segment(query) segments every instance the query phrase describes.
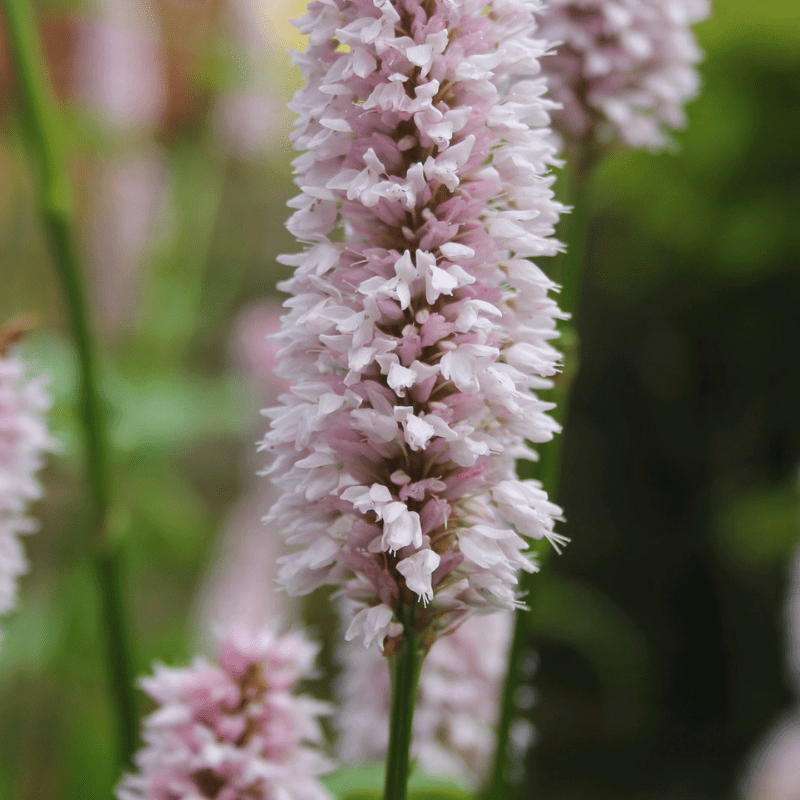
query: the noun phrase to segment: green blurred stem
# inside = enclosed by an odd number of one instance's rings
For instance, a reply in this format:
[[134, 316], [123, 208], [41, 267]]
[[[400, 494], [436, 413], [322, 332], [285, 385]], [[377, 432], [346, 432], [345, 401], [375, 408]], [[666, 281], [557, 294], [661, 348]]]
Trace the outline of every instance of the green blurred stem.
[[[564, 369], [557, 377], [547, 400], [556, 404], [550, 415], [563, 427], [567, 419], [572, 384], [578, 369], [579, 346], [576, 322], [584, 266], [589, 216], [589, 188], [591, 173], [591, 158], [574, 159], [572, 169], [566, 168], [564, 177], [572, 210], [562, 223], [562, 237], [567, 243], [567, 250], [556, 259], [552, 277], [562, 288], [558, 299], [560, 308], [572, 316], [560, 324], [560, 346], [564, 354]], [[483, 797], [487, 800], [498, 798], [513, 798], [518, 792], [519, 783], [510, 781], [511, 763], [510, 734], [513, 723], [519, 715], [515, 699], [529, 678], [523, 671], [531, 636], [530, 615], [524, 611], [515, 613], [515, 622], [508, 662], [508, 669], [502, 691], [495, 753], [492, 768]], [[537, 473], [551, 499], [558, 503], [560, 488], [564, 433], [539, 447], [540, 458]], [[521, 593], [529, 606], [535, 602], [536, 575], [523, 572], [520, 584]], [[546, 562], [550, 551], [546, 548], [540, 552], [540, 563]]]
[[[560, 336], [559, 345], [563, 352], [564, 366], [548, 399], [556, 404], [550, 415], [563, 427], [567, 422], [572, 386], [579, 367], [579, 339], [577, 325], [580, 297], [580, 289], [585, 267], [587, 237], [590, 217], [589, 196], [590, 175], [589, 167], [585, 166], [568, 173], [568, 188], [572, 210], [565, 220], [567, 249], [558, 259], [553, 279], [562, 286], [558, 300], [561, 310], [571, 315], [559, 325]], [[562, 433], [540, 447], [540, 458], [538, 474], [550, 498], [558, 502], [560, 487], [564, 434]], [[534, 589], [535, 580], [528, 572], [522, 578], [522, 591]]]
[[28, 132], [40, 172], [39, 209], [47, 231], [55, 265], [68, 311], [80, 370], [80, 416], [85, 435], [87, 477], [91, 502], [93, 560], [100, 598], [111, 692], [116, 714], [121, 762], [127, 764], [135, 748], [137, 733], [133, 685], [121, 581], [120, 556], [109, 535], [108, 520], [110, 489], [107, 436], [97, 378], [97, 360], [90, 330], [80, 260], [71, 218], [71, 188], [62, 150], [63, 135], [44, 68], [45, 63], [31, 6], [28, 0], [0, 0], [5, 16], [8, 43], [19, 82]]
[[412, 736], [412, 726], [418, 686], [424, 654], [423, 650], [414, 626], [415, 602], [409, 606], [401, 603], [399, 613], [404, 630], [403, 640], [398, 651], [389, 656], [390, 660], [392, 690], [390, 716], [390, 730], [385, 779], [384, 800], [406, 800], [410, 763], [410, 748]]

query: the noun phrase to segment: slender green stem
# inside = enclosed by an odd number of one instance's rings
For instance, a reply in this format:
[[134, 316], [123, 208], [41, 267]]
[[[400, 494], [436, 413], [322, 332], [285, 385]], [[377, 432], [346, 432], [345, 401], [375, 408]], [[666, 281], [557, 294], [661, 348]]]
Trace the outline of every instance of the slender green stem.
[[[559, 299], [560, 308], [572, 316], [560, 325], [560, 342], [564, 357], [564, 369], [557, 379], [547, 400], [556, 403], [551, 415], [563, 426], [567, 419], [572, 384], [578, 369], [579, 345], [575, 322], [577, 314], [584, 263], [589, 216], [588, 199], [590, 164], [588, 158], [579, 161], [566, 177], [568, 184], [568, 191], [573, 209], [566, 221], [568, 249], [556, 263], [553, 277], [562, 287]], [[524, 674], [523, 668], [530, 645], [530, 623], [528, 614], [523, 611], [516, 614], [506, 677], [502, 690], [495, 756], [484, 796], [486, 800], [515, 797], [515, 784], [511, 780], [511, 730], [513, 722], [519, 713], [515, 699], [530, 676]], [[564, 433], [539, 447], [540, 459], [536, 472], [550, 498], [559, 501]], [[529, 605], [533, 602], [536, 589], [536, 578], [532, 573], [523, 573], [520, 588]], [[540, 553], [540, 562], [544, 562], [550, 551], [546, 549]]]
[[1, 0], [7, 24], [7, 35], [19, 82], [27, 126], [40, 174], [40, 212], [46, 228], [69, 316], [80, 369], [80, 415], [86, 443], [86, 468], [92, 512], [92, 546], [101, 608], [110, 684], [116, 715], [121, 763], [128, 763], [136, 744], [137, 726], [133, 693], [133, 678], [126, 630], [119, 554], [109, 536], [108, 521], [110, 490], [107, 432], [97, 378], [96, 357], [83, 285], [81, 265], [71, 219], [71, 189], [62, 148], [63, 135], [43, 66], [44, 60], [30, 3], [26, 0]]
[[390, 715], [390, 731], [385, 780], [384, 800], [406, 800], [409, 774], [413, 718], [417, 695], [417, 691], [424, 653], [414, 627], [415, 602], [409, 606], [401, 604], [399, 614], [404, 630], [403, 641], [398, 651], [389, 656], [392, 679], [392, 693]]
[[[551, 414], [563, 428], [567, 420], [572, 386], [579, 367], [579, 337], [576, 323], [579, 311], [580, 289], [584, 271], [589, 217], [588, 193], [590, 176], [588, 172], [575, 170], [570, 174], [569, 188], [572, 210], [567, 220], [567, 232], [568, 250], [562, 257], [553, 277], [562, 286], [558, 302], [562, 310], [572, 316], [560, 325], [560, 344], [564, 357], [564, 368], [556, 380], [551, 395], [547, 398], [556, 404]], [[562, 433], [540, 447], [540, 458], [538, 475], [550, 497], [557, 502], [559, 498], [564, 437]], [[523, 575], [523, 591], [533, 589], [530, 573]]]
[[138, 717], [134, 692], [134, 677], [124, 594], [122, 584], [122, 556], [118, 549], [98, 548], [94, 560], [99, 592], [103, 627], [105, 632], [107, 668], [109, 684], [115, 712], [118, 742], [118, 762], [123, 769], [129, 766], [138, 743]]
[[526, 612], [520, 611], [515, 614], [515, 623], [510, 650], [506, 676], [502, 691], [500, 705], [500, 713], [497, 725], [495, 753], [492, 768], [483, 795], [486, 800], [497, 798], [511, 798], [513, 794], [513, 787], [510, 780], [511, 726], [516, 715], [516, 695], [523, 682], [521, 671], [521, 662], [528, 639], [528, 629], [522, 620]]

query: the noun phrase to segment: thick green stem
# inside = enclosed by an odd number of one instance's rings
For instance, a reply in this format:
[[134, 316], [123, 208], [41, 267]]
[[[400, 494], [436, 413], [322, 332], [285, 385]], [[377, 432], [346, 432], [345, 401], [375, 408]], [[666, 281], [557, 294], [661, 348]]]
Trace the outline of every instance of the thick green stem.
[[[560, 425], [564, 426], [567, 419], [572, 384], [578, 369], [579, 349], [576, 322], [584, 264], [589, 216], [588, 195], [590, 172], [590, 158], [578, 160], [577, 165], [565, 177], [568, 181], [568, 193], [573, 209], [565, 221], [567, 250], [556, 262], [552, 276], [562, 287], [559, 299], [560, 308], [572, 316], [560, 325], [560, 345], [564, 355], [564, 368], [546, 399], [556, 404], [551, 414]], [[523, 665], [528, 660], [531, 634], [529, 616], [524, 610], [516, 614], [506, 676], [501, 697], [495, 756], [484, 796], [488, 800], [515, 797], [516, 780], [512, 783], [511, 727], [519, 713], [516, 700], [521, 689], [531, 677], [524, 673]], [[535, 471], [551, 499], [558, 503], [560, 488], [564, 433], [539, 447], [540, 460]], [[520, 590], [529, 606], [535, 601], [536, 579], [534, 574], [522, 573]], [[550, 550], [540, 550], [540, 562], [546, 561]]]
[[406, 800], [409, 774], [413, 718], [417, 695], [418, 684], [424, 655], [418, 636], [414, 628], [414, 614], [416, 603], [409, 606], [401, 604], [399, 614], [404, 630], [403, 640], [397, 651], [389, 656], [392, 682], [392, 691], [390, 715], [390, 730], [385, 779], [384, 800]]
[[116, 716], [121, 763], [128, 763], [136, 745], [137, 729], [133, 691], [133, 673], [130, 662], [120, 572], [120, 559], [108, 532], [110, 485], [108, 462], [107, 432], [97, 378], [96, 358], [83, 286], [81, 266], [71, 218], [71, 189], [62, 148], [63, 135], [43, 66], [44, 60], [29, 0], [1, 0], [4, 11], [8, 40], [19, 83], [27, 127], [40, 173], [39, 207], [46, 229], [69, 317], [80, 370], [80, 414], [86, 445], [86, 469], [91, 505], [93, 562], [97, 578], [110, 684]]

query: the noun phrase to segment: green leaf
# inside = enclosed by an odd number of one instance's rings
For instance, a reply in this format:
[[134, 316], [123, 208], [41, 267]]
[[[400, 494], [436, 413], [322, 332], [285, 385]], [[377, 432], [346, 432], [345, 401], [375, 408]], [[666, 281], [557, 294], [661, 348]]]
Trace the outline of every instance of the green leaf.
[[[175, 368], [138, 371], [122, 368], [118, 363], [106, 362], [100, 375], [101, 393], [106, 404], [111, 441], [118, 454], [124, 458], [135, 454], [152, 460], [189, 443], [218, 435], [237, 436], [247, 429], [249, 404], [240, 380], [232, 377], [210, 377], [180, 374]], [[53, 399], [53, 409], [49, 416], [51, 428], [60, 444], [59, 457], [72, 458], [81, 451], [81, 432], [77, 416], [78, 394], [77, 366], [74, 349], [69, 342], [60, 336], [38, 334], [26, 346], [26, 356], [32, 360], [35, 370], [50, 377], [49, 391]]]
[[417, 788], [411, 788], [413, 781], [411, 781], [409, 791], [409, 800], [475, 800], [476, 795], [469, 793], [454, 785], [423, 789]]
[[341, 768], [323, 777], [322, 782], [331, 794], [338, 800], [367, 800], [373, 798], [380, 800], [382, 792], [384, 767], [382, 763], [370, 763], [362, 765]]
[[779, 486], [760, 487], [742, 493], [725, 507], [715, 524], [715, 544], [726, 562], [745, 570], [760, 569], [768, 570], [785, 563], [796, 546], [800, 535], [800, 499], [793, 481]]
[[[337, 800], [380, 800], [383, 793], [384, 765], [378, 761], [353, 767], [344, 767], [324, 777], [322, 781], [325, 786]], [[409, 781], [409, 800], [474, 800], [476, 796], [454, 780], [431, 775], [419, 770], [414, 770]]]
[[409, 800], [474, 800], [475, 795], [465, 787], [454, 779], [431, 775], [420, 770], [414, 769], [409, 780]]
[[127, 376], [109, 371], [106, 383], [109, 401], [114, 411], [111, 428], [112, 442], [121, 454], [147, 454], [167, 449], [176, 449], [188, 443], [219, 434], [236, 435], [246, 427], [247, 421], [241, 387], [237, 381], [230, 379], [208, 379], [171, 373], [156, 373], [143, 376]]

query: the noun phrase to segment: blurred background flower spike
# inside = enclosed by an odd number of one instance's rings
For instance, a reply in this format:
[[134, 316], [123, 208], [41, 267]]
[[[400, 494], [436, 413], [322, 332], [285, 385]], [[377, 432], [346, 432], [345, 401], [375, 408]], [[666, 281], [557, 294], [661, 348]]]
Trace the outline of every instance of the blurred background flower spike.
[[48, 234], [55, 269], [59, 278], [72, 332], [80, 370], [80, 415], [84, 435], [87, 480], [91, 510], [91, 528], [87, 536], [87, 555], [91, 558], [96, 574], [112, 705], [116, 721], [119, 762], [127, 764], [135, 748], [137, 727], [126, 617], [126, 608], [122, 590], [120, 553], [109, 534], [110, 482], [108, 463], [108, 432], [98, 380], [96, 345], [91, 330], [84, 286], [84, 276], [73, 226], [71, 188], [62, 147], [64, 134], [44, 68], [45, 63], [31, 4], [17, 0], [2, 0], [10, 51], [17, 78], [33, 156], [39, 170], [39, 210]]
[[[44, 417], [52, 404], [46, 388], [48, 380], [46, 376], [29, 377], [30, 366], [14, 354], [14, 345], [36, 324], [33, 315], [17, 316], [0, 327], [0, 615], [7, 614], [17, 603], [17, 579], [28, 569], [20, 536], [36, 530], [36, 523], [27, 513], [29, 505], [41, 496], [42, 488], [35, 476], [44, 464], [43, 453], [56, 449], [57, 445], [50, 434]], [[0, 647], [2, 643], [3, 632], [0, 628]]]

